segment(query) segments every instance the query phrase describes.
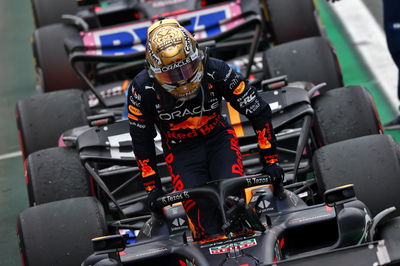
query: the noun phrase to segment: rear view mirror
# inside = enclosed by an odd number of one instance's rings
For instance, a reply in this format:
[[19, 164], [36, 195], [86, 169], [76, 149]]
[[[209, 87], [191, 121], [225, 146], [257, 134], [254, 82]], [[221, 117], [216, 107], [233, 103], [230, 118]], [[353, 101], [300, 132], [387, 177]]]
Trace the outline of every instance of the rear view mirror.
[[97, 5], [101, 4], [99, 2], [99, 0], [75, 0], [79, 7], [80, 6], [93, 5]]
[[288, 79], [286, 75], [282, 76], [281, 76], [265, 80], [261, 81], [261, 85], [264, 91], [270, 90], [274, 90], [279, 89], [288, 85]]
[[100, 253], [119, 252], [124, 250], [126, 246], [123, 236], [119, 235], [110, 235], [106, 236], [99, 237], [92, 239], [93, 250], [98, 253]]
[[346, 185], [330, 189], [324, 192], [324, 200], [327, 205], [331, 206], [340, 204], [353, 199], [355, 198], [354, 184], [349, 184], [347, 185]]

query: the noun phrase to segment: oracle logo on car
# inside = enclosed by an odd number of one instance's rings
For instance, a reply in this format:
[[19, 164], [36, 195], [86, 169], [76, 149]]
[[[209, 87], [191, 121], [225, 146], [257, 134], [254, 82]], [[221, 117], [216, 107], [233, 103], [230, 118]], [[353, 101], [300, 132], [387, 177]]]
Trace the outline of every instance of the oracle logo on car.
[[[151, 19], [144, 21], [113, 27], [85, 32], [81, 32], [84, 45], [87, 49], [87, 54], [96, 54], [119, 55], [137, 52], [144, 51], [147, 37], [147, 29], [152, 23]], [[233, 17], [236, 17], [242, 13], [240, 6], [237, 2], [227, 4], [214, 7], [204, 8], [190, 12], [180, 14], [175, 16], [170, 16], [180, 21], [190, 21], [189, 25], [185, 26], [188, 31], [195, 33], [196, 39], [203, 39], [217, 34], [233, 27], [243, 22], [245, 19], [240, 19], [228, 20]]]

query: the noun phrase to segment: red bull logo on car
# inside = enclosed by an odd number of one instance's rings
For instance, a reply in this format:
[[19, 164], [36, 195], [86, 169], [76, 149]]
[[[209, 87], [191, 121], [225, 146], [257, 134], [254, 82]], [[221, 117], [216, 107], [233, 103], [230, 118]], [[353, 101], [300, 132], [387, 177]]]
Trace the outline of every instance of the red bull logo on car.
[[[119, 55], [144, 51], [147, 35], [147, 28], [152, 24], [152, 20], [148, 20], [139, 22], [127, 24], [120, 26], [111, 27], [80, 33], [88, 54]], [[227, 30], [243, 22], [243, 18], [230, 20], [230, 18], [235, 17], [241, 14], [240, 1], [232, 3], [202, 9], [176, 15], [170, 17], [179, 20], [191, 21], [189, 25], [185, 26], [191, 33], [195, 33], [196, 39], [203, 39]]]

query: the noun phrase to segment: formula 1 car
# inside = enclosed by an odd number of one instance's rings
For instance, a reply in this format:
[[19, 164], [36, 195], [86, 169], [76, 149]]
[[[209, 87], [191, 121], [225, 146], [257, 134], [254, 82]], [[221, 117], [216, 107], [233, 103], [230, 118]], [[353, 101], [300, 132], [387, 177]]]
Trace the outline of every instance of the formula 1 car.
[[[271, 188], [269, 176], [253, 175], [213, 182], [201, 187], [170, 193], [158, 199], [158, 205], [164, 206], [163, 213], [141, 216], [132, 216], [117, 220], [106, 219], [105, 212], [110, 212], [111, 206], [104, 208], [96, 198], [90, 197], [71, 198], [38, 205], [27, 209], [19, 215], [17, 227], [24, 261], [24, 265], [94, 265], [98, 266], [113, 265], [298, 265], [394, 265], [400, 261], [399, 243], [400, 235], [399, 211], [392, 206], [400, 207], [397, 189], [400, 182], [400, 158], [399, 147], [391, 137], [386, 135], [371, 135], [327, 145], [316, 151], [313, 158], [316, 178], [290, 184], [281, 195], [275, 195]], [[210, 204], [217, 204], [221, 213], [221, 233], [202, 240], [193, 240], [181, 202], [202, 197], [210, 198]], [[245, 198], [231, 197], [244, 189]], [[127, 215], [127, 208], [119, 209]], [[82, 155], [81, 160], [89, 160]], [[143, 219], [150, 219], [143, 224]]]
[[[225, 257], [241, 262], [241, 257], [261, 257], [258, 263], [271, 263], [274, 258], [282, 263], [314, 260], [330, 258], [359, 250], [360, 254], [370, 251], [389, 256], [390, 260], [381, 260], [380, 265], [397, 259], [396, 246], [398, 218], [390, 220], [375, 234], [371, 233], [368, 239], [368, 250], [364, 244], [367, 240], [358, 236], [353, 238], [353, 229], [357, 231], [366, 228], [358, 222], [360, 217], [378, 216], [369, 224], [373, 229], [380, 220], [380, 212], [393, 205], [399, 208], [397, 192], [392, 189], [399, 185], [398, 147], [390, 137], [382, 135], [369, 136], [358, 139], [350, 138], [383, 132], [371, 99], [367, 92], [359, 86], [342, 87], [337, 65], [326, 41], [320, 38], [312, 38], [274, 47], [262, 53], [248, 58], [242, 57], [231, 60], [246, 74], [257, 73], [254, 83], [273, 109], [273, 124], [277, 131], [279, 151], [282, 165], [286, 171], [285, 182], [288, 196], [286, 201], [271, 199], [285, 213], [272, 213], [257, 219], [249, 211], [247, 217], [229, 216], [222, 223], [238, 220], [244, 224], [248, 224], [255, 235], [249, 235], [248, 227], [242, 236], [236, 230], [224, 232], [221, 240], [210, 241], [210, 246], [192, 242], [182, 215], [170, 220], [170, 229], [173, 235], [163, 233], [149, 240], [144, 240], [146, 233], [142, 232], [138, 238], [139, 249], [129, 247], [117, 254], [113, 248], [122, 249], [119, 236], [101, 238], [94, 241], [96, 254], [87, 259], [84, 265], [103, 265], [108, 262], [112, 265], [131, 265], [139, 261], [153, 265], [161, 261], [177, 258], [190, 265], [190, 259], [186, 261], [187, 256], [196, 258], [194, 265], [204, 263], [204, 255], [186, 248], [188, 242], [209, 253], [213, 247]], [[150, 217], [143, 203], [146, 195], [142, 188], [139, 174], [132, 151], [128, 130], [128, 122], [114, 114], [89, 118], [90, 126], [74, 128], [63, 134], [60, 143], [69, 147], [53, 148], [32, 153], [26, 160], [28, 193], [31, 207], [21, 214], [18, 221], [18, 229], [25, 265], [79, 265], [93, 250], [89, 238], [119, 233], [119, 229], [134, 231], [142, 228], [152, 232], [152, 227], [144, 221]], [[331, 215], [320, 217], [311, 211], [306, 213], [307, 208], [315, 210], [324, 209], [323, 196], [328, 190], [354, 182], [357, 195], [368, 208], [361, 204], [344, 208], [343, 215], [350, 211], [349, 219], [358, 225], [341, 235], [338, 223], [340, 210]], [[260, 167], [256, 153], [257, 145], [249, 124], [244, 118], [236, 115], [224, 104], [224, 112], [235, 128], [242, 127], [243, 133], [240, 137], [240, 148], [244, 156], [244, 165], [248, 175], [259, 173]], [[292, 69], [293, 76], [304, 71], [297, 80], [309, 80], [306, 75], [310, 70], [297, 62], [314, 64], [312, 58], [325, 59], [317, 62], [315, 72], [323, 74], [314, 75], [326, 82], [330, 76], [336, 83], [328, 83], [328, 91], [307, 82], [287, 83], [283, 77], [264, 80], [265, 76], [278, 76]], [[80, 95], [72, 108], [64, 109], [64, 102], [70, 102], [64, 97], [57, 101], [37, 102], [37, 106], [53, 103], [60, 114], [87, 109], [87, 100], [82, 101], [83, 92], [79, 91]], [[290, 240], [290, 244], [284, 245], [287, 240], [280, 239], [265, 258], [265, 248], [258, 250], [264, 255], [243, 250], [242, 246], [252, 246], [255, 239], [257, 249], [272, 242], [268, 238], [280, 233]], [[164, 162], [161, 149], [158, 153], [160, 171], [166, 191], [171, 191], [170, 178]], [[324, 227], [337, 228], [327, 242], [319, 237]], [[230, 216], [247, 207], [240, 202], [231, 206]], [[322, 223], [318, 232], [311, 238], [313, 221]], [[253, 208], [268, 209], [267, 202], [259, 201]], [[285, 225], [297, 217], [300, 227]], [[302, 178], [313, 172], [317, 178], [308, 180]], [[261, 224], [271, 233], [267, 236], [258, 232], [263, 231]], [[308, 230], [309, 234], [301, 235], [301, 224]], [[292, 60], [280, 60], [284, 54], [290, 54]], [[291, 208], [296, 200], [302, 209]], [[84, 123], [87, 113], [78, 113]], [[389, 244], [371, 241], [385, 239]], [[354, 215], [354, 208], [360, 210], [361, 215]], [[374, 169], [367, 169], [364, 165], [372, 165]], [[270, 195], [267, 188], [261, 194]], [[151, 224], [158, 224], [160, 220], [155, 219]], [[384, 174], [386, 182], [379, 182]], [[207, 263], [212, 264], [212, 259], [206, 258]], [[271, 221], [276, 228], [268, 227]], [[293, 60], [298, 54], [301, 60]], [[304, 241], [306, 248], [300, 250]], [[87, 56], [77, 52], [76, 56]], [[310, 99], [319, 92], [324, 93]], [[347, 200], [345, 195], [339, 199]], [[381, 253], [385, 248], [390, 251]], [[365, 182], [366, 175], [370, 183]], [[186, 232], [186, 239], [182, 236]]]
[[[268, 43], [273, 42], [277, 44], [304, 38], [321, 35], [315, 7], [312, 0], [274, 0], [220, 1], [177, 0], [159, 1], [133, 0], [89, 0], [81, 1], [65, 0], [56, 2], [45, 0], [31, 0], [37, 24], [44, 26], [38, 28], [33, 35], [33, 50], [35, 66], [37, 77], [37, 90], [44, 92], [73, 88], [86, 89], [90, 88], [82, 81], [73, 69], [69, 61], [71, 53], [79, 50], [91, 54], [101, 54], [105, 55], [140, 52], [144, 50], [144, 44], [146, 40], [146, 29], [156, 19], [164, 17], [173, 17], [184, 22], [190, 22], [188, 29], [194, 33], [200, 38], [210, 37], [229, 28], [234, 24], [230, 20], [238, 20], [241, 15], [250, 11], [255, 12], [262, 16], [263, 39]], [[81, 70], [97, 85], [104, 84], [104, 74], [109, 79], [116, 81], [131, 79], [135, 71], [132, 65], [128, 65], [130, 73], [128, 77], [121, 74], [121, 65], [116, 69], [104, 64], [96, 64], [84, 59], [80, 64]], [[251, 39], [251, 33], [246, 37], [242, 35], [242, 40], [246, 38]]]
[[[16, 107], [17, 123], [21, 138], [21, 146], [25, 157], [35, 151], [45, 148], [56, 146], [60, 135], [67, 129], [87, 124], [86, 117], [93, 116], [89, 121], [111, 119], [116, 115], [120, 117], [125, 100], [124, 90], [135, 73], [143, 68], [143, 38], [140, 44], [132, 46], [133, 39], [122, 33], [115, 33], [116, 28], [111, 28], [106, 35], [106, 28], [88, 33], [82, 33], [83, 43], [75, 42], [71, 39], [67, 39], [70, 55], [70, 62], [90, 90], [85, 92], [75, 89], [66, 90], [38, 95], [18, 102]], [[305, 80], [318, 84], [322, 82], [327, 82], [326, 89], [339, 87], [343, 85], [337, 60], [332, 49], [326, 41], [317, 37], [291, 42], [265, 49], [263, 39], [263, 20], [258, 13], [250, 10], [257, 10], [256, 1], [248, 1], [245, 6], [239, 1], [234, 3], [223, 4], [180, 14], [178, 18], [187, 23], [188, 19], [193, 22], [186, 25], [189, 30], [194, 31], [201, 45], [206, 46], [215, 41], [210, 52], [210, 56], [223, 57], [229, 56], [229, 62], [233, 65], [244, 75], [252, 79], [254, 84], [268, 77], [275, 77], [287, 74], [289, 81]], [[142, 37], [151, 21], [147, 20], [142, 22], [118, 28], [124, 32], [128, 30], [135, 32]], [[206, 14], [221, 14], [220, 18], [229, 18], [205, 25], [208, 27], [197, 30], [199, 21], [205, 19]], [[91, 79], [79, 66], [81, 62], [95, 62], [98, 73]], [[43, 128], [41, 120], [51, 124], [52, 131]], [[101, 40], [110, 40], [108, 49]], [[58, 65], [62, 65], [60, 60], [56, 59]], [[57, 83], [63, 83], [62, 79], [58, 79]], [[60, 71], [67, 77], [66, 71]], [[57, 57], [48, 57], [52, 60]], [[125, 64], [114, 64], [120, 62]]]
[[[398, 184], [398, 147], [387, 136], [379, 135], [334, 144], [336, 153], [322, 153], [332, 143], [358, 136], [373, 134], [380, 131], [379, 121], [374, 110], [372, 101], [364, 89], [358, 86], [331, 89], [310, 100], [310, 96], [315, 94], [321, 86], [314, 86], [308, 82], [286, 83], [284, 78], [274, 78], [260, 82], [260, 94], [270, 105], [273, 112], [272, 123], [277, 132], [278, 150], [281, 164], [286, 172], [285, 184], [309, 206], [321, 203], [324, 191], [349, 183], [354, 183], [360, 198], [368, 207], [373, 216], [388, 207], [388, 202], [398, 207], [397, 192], [385, 188], [384, 198], [376, 202], [377, 183], [381, 175], [385, 175], [385, 183], [394, 189]], [[39, 235], [35, 234], [46, 230], [30, 231], [31, 226], [37, 229], [41, 224], [57, 235], [61, 221], [52, 220], [45, 213], [54, 214], [59, 208], [66, 211], [73, 208], [74, 219], [59, 213], [55, 215], [65, 221], [76, 221], [82, 217], [84, 223], [98, 225], [71, 225], [76, 229], [76, 233], [68, 231], [69, 239], [65, 238], [67, 243], [75, 242], [75, 237], [81, 236], [87, 239], [87, 234], [77, 229], [90, 227], [91, 237], [108, 234], [101, 220], [88, 220], [85, 213], [96, 213], [95, 217], [102, 217], [102, 207], [111, 221], [109, 227], [137, 229], [142, 228], [144, 221], [150, 215], [144, 205], [146, 194], [143, 190], [139, 173], [132, 150], [127, 120], [119, 120], [93, 127], [86, 126], [72, 129], [64, 133], [62, 140], [67, 147], [52, 148], [32, 153], [26, 160], [27, 183], [30, 203], [33, 207], [20, 217], [19, 231], [23, 253], [26, 260], [36, 261], [32, 254], [42, 254], [36, 248], [38, 243], [47, 243], [51, 246], [57, 247], [43, 232]], [[237, 130], [240, 126], [244, 134], [239, 134], [240, 148], [244, 158], [243, 163], [249, 175], [258, 173], [261, 169], [257, 153], [257, 141], [248, 121], [232, 113], [227, 105], [222, 104], [223, 112]], [[156, 145], [159, 161], [158, 165], [166, 191], [171, 191], [170, 177], [157, 139]], [[91, 251], [91, 246], [79, 240], [81, 246], [66, 252], [73, 255], [77, 250], [86, 253], [78, 257], [80, 263]], [[365, 182], [365, 175], [373, 172], [365, 169], [364, 165], [374, 165], [374, 174], [368, 177], [371, 183]], [[98, 206], [92, 211], [75, 209], [74, 204], [82, 206]], [[94, 196], [99, 200], [88, 199], [89, 203], [80, 202], [76, 197]], [[310, 174], [314, 171], [317, 178], [310, 181], [305, 180], [304, 176]], [[65, 258], [55, 251], [51, 251], [52, 259]], [[343, 164], [347, 159], [350, 165], [328, 165], [336, 160]], [[355, 159], [363, 156], [366, 161], [363, 165]], [[317, 122], [313, 123], [313, 114], [317, 114]], [[320, 159], [311, 160], [313, 155], [315, 159], [320, 152]], [[62, 206], [60, 202], [68, 202], [68, 206]], [[318, 149], [321, 144], [327, 146]], [[181, 220], [174, 222], [179, 225]]]

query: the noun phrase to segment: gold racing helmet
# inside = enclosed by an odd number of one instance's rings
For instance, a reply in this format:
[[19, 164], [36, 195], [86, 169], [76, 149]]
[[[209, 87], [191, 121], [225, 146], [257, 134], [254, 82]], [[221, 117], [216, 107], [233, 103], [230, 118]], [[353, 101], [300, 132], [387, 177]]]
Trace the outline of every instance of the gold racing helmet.
[[191, 34], [174, 19], [165, 19], [157, 22], [150, 26], [147, 33], [146, 54], [146, 59], [148, 70], [150, 77], [154, 77], [163, 88], [177, 99], [184, 100], [188, 100], [194, 98], [198, 93], [203, 75], [203, 63], [202, 65], [203, 53], [199, 49], [196, 41]]

